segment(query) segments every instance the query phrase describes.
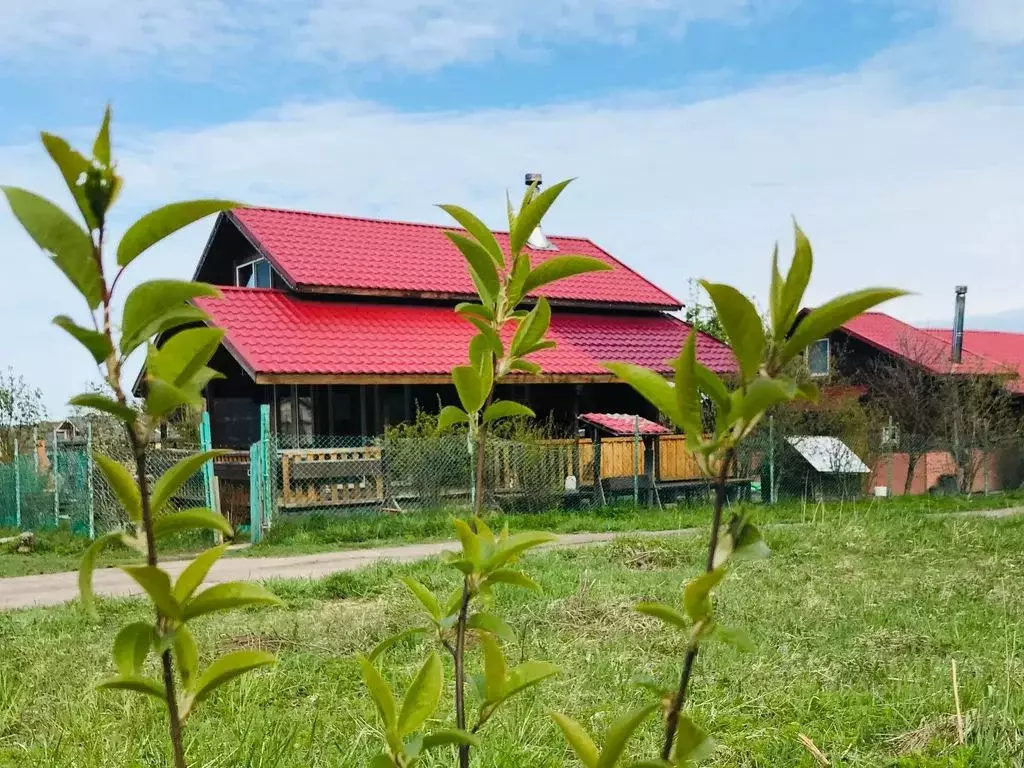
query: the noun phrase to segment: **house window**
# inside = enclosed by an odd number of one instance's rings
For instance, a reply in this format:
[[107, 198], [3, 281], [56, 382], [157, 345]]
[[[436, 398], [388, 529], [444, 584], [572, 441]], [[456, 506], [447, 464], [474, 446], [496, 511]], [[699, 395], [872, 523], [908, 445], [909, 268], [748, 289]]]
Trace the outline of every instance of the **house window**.
[[236, 286], [254, 288], [272, 288], [274, 281], [274, 272], [268, 261], [261, 257], [241, 264], [236, 267]]
[[807, 350], [807, 365], [810, 375], [816, 377], [821, 377], [828, 376], [830, 371], [830, 347], [828, 338], [823, 338], [810, 345]]

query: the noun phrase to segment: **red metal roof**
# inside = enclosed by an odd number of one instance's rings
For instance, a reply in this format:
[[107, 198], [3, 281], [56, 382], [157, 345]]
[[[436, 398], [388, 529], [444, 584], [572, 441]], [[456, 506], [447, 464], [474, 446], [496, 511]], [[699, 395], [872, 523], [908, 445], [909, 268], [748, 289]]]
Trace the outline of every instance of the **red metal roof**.
[[[386, 303], [300, 297], [285, 291], [222, 287], [222, 299], [200, 299], [196, 302], [210, 314], [213, 322], [226, 330], [225, 344], [253, 375], [290, 374], [345, 376], [374, 375], [448, 375], [452, 367], [465, 363], [469, 338], [476, 330], [447, 306]], [[673, 316], [661, 314], [599, 316], [556, 310], [553, 314], [550, 336], [559, 346], [531, 356], [548, 375], [608, 375], [600, 361], [620, 360], [671, 372], [665, 361], [677, 355], [690, 326]], [[720, 341], [701, 335], [697, 355], [711, 369], [723, 374], [736, 371], [731, 351]]]
[[950, 332], [943, 336], [913, 326], [881, 312], [867, 312], [849, 321], [841, 327], [844, 332], [888, 353], [923, 367], [937, 374], [971, 374], [998, 375], [1006, 373], [1006, 366], [976, 352], [965, 343], [961, 364], [951, 363], [952, 342]]
[[[231, 216], [298, 290], [377, 294], [423, 294], [446, 297], [459, 297], [476, 295], [462, 256], [443, 233], [460, 228], [261, 208], [233, 210]], [[540, 293], [553, 300], [639, 306], [677, 310], [682, 304], [584, 237], [548, 237], [559, 251], [529, 251], [534, 265], [559, 254], [580, 254], [594, 257], [613, 266], [611, 270], [574, 276], [541, 289]], [[503, 249], [508, 250], [508, 234], [495, 233]]]
[[644, 436], [664, 435], [672, 434], [672, 430], [662, 425], [644, 418], [629, 414], [585, 413], [578, 416], [581, 421], [595, 425], [615, 436], [630, 436], [637, 434]]
[[[1011, 391], [1024, 394], [1024, 333], [964, 330], [964, 348], [973, 354], [982, 356], [1003, 365], [1009, 373], [1016, 373], [1016, 378], [1006, 384]], [[952, 331], [948, 329], [929, 329], [928, 333], [940, 339], [951, 339]]]

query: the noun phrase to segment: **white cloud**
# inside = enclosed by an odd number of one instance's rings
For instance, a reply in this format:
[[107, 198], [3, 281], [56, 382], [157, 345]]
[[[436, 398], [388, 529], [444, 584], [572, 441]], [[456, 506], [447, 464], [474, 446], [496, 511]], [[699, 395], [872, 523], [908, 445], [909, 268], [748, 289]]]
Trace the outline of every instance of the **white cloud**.
[[[502, 224], [504, 187], [519, 187], [524, 170], [541, 170], [547, 179], [580, 176], [551, 215], [548, 227], [553, 232], [586, 234], [681, 298], [686, 298], [688, 278], [701, 276], [732, 282], [757, 295], [765, 294], [769, 250], [776, 237], [788, 243], [789, 215], [795, 213], [815, 244], [818, 264], [810, 295], [813, 300], [866, 284], [896, 284], [920, 293], [893, 306], [895, 312], [911, 319], [947, 316], [955, 283], [970, 284], [969, 313], [988, 314], [1022, 305], [1015, 277], [1024, 261], [1024, 148], [1024, 90], [975, 88], [911, 98], [893, 76], [876, 69], [845, 77], [801, 79], [691, 104], [675, 104], [669, 94], [649, 94], [621, 102], [582, 103], [499, 111], [401, 113], [368, 103], [340, 102], [286, 107], [261, 117], [197, 130], [115, 135], [126, 178], [124, 216], [166, 200], [197, 195], [228, 195], [254, 203], [443, 222], [433, 202], [459, 202], [482, 212], [494, 227]], [[0, 213], [0, 251], [14, 270], [0, 284], [0, 326], [19, 331], [0, 335], [0, 364], [13, 363], [47, 392], [54, 408], [88, 376], [90, 368], [47, 320], [74, 305], [74, 296], [4, 213]], [[209, 227], [201, 224], [159, 249], [141, 268], [143, 276], [191, 274]], [[0, 147], [3, 181], [60, 192], [40, 149]]]
[[1024, 3], [1019, 0], [946, 0], [950, 17], [954, 25], [967, 31], [982, 41], [999, 45], [1014, 45], [1024, 43]]
[[708, 19], [740, 24], [790, 0], [550, 0], [534, 3], [517, 0], [195, 0], [32, 0], [0, 0], [0, 60], [52, 62], [54, 54], [61, 59], [111, 61], [121, 64], [131, 60], [166, 60], [202, 69], [214, 62], [237, 63], [238, 51], [248, 49], [251, 63], [268, 57], [349, 65], [381, 64], [401, 70], [432, 70], [459, 61], [474, 60], [537, 45], [581, 41], [628, 43], [640, 29], [653, 28], [679, 34], [695, 21]]

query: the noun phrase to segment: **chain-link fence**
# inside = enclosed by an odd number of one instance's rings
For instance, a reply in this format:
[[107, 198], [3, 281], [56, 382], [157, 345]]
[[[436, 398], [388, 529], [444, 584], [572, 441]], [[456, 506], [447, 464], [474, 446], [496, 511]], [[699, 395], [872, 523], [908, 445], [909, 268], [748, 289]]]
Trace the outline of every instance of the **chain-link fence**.
[[[728, 485], [732, 497], [760, 503], [931, 494], [985, 493], [1019, 488], [1024, 480], [1024, 438], [985, 446], [949, 445], [930, 437], [871, 443], [848, 436], [789, 434], [769, 421], [738, 452]], [[255, 446], [251, 455], [262, 455], [250, 485], [260, 497], [251, 512], [256, 540], [278, 515], [314, 512], [355, 513], [469, 509], [477, 492], [473, 457], [465, 436], [401, 437], [334, 436], [276, 437], [268, 434], [264, 444]], [[489, 438], [485, 450], [483, 489], [487, 508], [519, 513], [628, 504], [654, 507], [708, 502], [711, 490], [681, 435], [646, 436], [516, 440]]]
[[[9, 462], [0, 464], [0, 528], [28, 531], [43, 531], [62, 528], [90, 538], [124, 528], [128, 521], [125, 512], [93, 458], [93, 450], [98, 451], [123, 464], [134, 476], [136, 466], [126, 439], [107, 437], [93, 441], [91, 434], [72, 440], [49, 439], [36, 441], [34, 446], [19, 446]], [[147, 474], [151, 483], [174, 464], [199, 449], [198, 443], [188, 444], [176, 441], [174, 446], [158, 442], [148, 454]], [[198, 471], [170, 501], [170, 507], [176, 509], [209, 506], [210, 495], [207, 476]]]

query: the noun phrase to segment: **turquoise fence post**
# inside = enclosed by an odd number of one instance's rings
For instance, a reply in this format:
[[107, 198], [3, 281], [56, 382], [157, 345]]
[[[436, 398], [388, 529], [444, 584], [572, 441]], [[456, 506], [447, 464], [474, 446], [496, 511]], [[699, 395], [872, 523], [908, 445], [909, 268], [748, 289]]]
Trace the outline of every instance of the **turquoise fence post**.
[[262, 470], [260, 466], [260, 443], [254, 443], [250, 448], [250, 490], [250, 540], [254, 545], [262, 539], [262, 527], [261, 512], [262, 508], [261, 499], [262, 484], [261, 482]]
[[58, 461], [59, 459], [56, 427], [53, 431], [53, 447], [52, 451], [53, 457], [51, 472], [52, 472], [54, 491], [54, 518], [55, 528], [59, 528], [59, 503], [60, 492], [59, 488], [60, 484], [59, 465]]
[[[214, 470], [213, 461], [205, 463], [202, 468], [202, 472], [204, 487], [204, 496], [205, 504], [208, 509], [215, 510], [214, 477]], [[208, 411], [203, 411], [199, 428], [200, 450], [206, 452], [212, 450], [212, 436], [210, 418]]]
[[272, 459], [275, 450], [271, 445], [270, 410], [269, 404], [263, 404], [260, 408], [260, 463], [261, 491], [260, 495], [262, 512], [261, 521], [262, 525], [269, 529], [273, 522], [274, 495], [272, 474], [276, 472], [276, 465]]
[[21, 527], [21, 494], [20, 471], [20, 466], [19, 445], [17, 439], [14, 442], [14, 464], [15, 486], [15, 507], [16, 519], [15, 525], [19, 530]]
[[89, 536], [90, 540], [95, 539], [95, 517], [93, 475], [92, 434], [92, 424], [90, 420], [87, 424], [86, 472], [87, 480], [87, 500], [88, 514]]

